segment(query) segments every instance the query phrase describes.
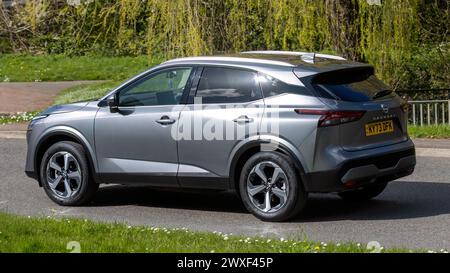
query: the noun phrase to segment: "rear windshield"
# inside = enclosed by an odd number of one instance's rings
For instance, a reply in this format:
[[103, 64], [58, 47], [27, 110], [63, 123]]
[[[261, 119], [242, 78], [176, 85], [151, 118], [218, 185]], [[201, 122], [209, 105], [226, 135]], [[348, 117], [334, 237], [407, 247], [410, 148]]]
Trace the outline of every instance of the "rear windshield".
[[375, 77], [371, 68], [366, 70], [354, 71], [341, 71], [333, 73], [327, 73], [326, 75], [322, 75], [313, 80], [313, 85], [317, 92], [323, 97], [353, 102], [361, 102], [381, 99], [385, 99], [394, 95], [391, 88]]

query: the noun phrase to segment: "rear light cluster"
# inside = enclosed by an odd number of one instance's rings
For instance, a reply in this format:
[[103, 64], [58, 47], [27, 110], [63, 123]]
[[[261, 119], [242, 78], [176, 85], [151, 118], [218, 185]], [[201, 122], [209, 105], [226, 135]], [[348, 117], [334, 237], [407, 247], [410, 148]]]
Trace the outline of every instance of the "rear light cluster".
[[331, 126], [350, 122], [358, 120], [365, 114], [365, 111], [337, 111], [329, 110], [307, 109], [295, 109], [295, 113], [306, 115], [319, 115], [321, 116], [319, 120], [318, 126], [321, 127]]

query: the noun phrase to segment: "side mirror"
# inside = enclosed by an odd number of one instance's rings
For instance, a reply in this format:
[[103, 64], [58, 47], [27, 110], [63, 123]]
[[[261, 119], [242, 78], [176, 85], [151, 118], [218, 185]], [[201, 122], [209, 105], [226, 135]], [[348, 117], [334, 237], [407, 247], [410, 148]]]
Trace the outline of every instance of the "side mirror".
[[107, 105], [112, 109], [117, 109], [118, 107], [118, 101], [115, 94], [112, 95], [107, 98]]

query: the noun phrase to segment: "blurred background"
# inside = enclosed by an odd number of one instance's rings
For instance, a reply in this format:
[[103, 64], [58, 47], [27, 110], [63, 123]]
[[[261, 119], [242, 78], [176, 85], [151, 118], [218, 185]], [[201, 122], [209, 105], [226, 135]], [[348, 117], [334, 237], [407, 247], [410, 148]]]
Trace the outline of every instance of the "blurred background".
[[249, 1], [227, 0], [176, 0], [172, 1], [156, 0], [143, 1], [139, 0], [69, 0], [42, 0], [22, 1], [2, 1], [0, 13], [0, 54], [63, 54], [69, 56], [137, 56], [146, 55], [153, 59], [162, 59], [184, 56], [230, 53], [246, 50], [292, 50], [334, 53], [352, 60], [367, 62], [374, 65], [378, 76], [395, 89], [448, 88], [450, 80], [450, 57], [449, 28], [450, 0], [406, 0], [402, 1], [346, 0], [313, 1], [309, 0]]

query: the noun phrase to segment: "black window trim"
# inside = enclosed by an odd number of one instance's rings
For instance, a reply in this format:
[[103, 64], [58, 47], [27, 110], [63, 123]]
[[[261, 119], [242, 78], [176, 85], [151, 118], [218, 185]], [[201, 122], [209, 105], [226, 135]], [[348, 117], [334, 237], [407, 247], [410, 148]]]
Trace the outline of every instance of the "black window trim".
[[[189, 95], [189, 99], [187, 104], [194, 104], [194, 99], [197, 94], [198, 88], [199, 83], [205, 69], [206, 68], [210, 67], [217, 68], [230, 69], [237, 70], [246, 71], [254, 73], [258, 75], [259, 71], [243, 67], [239, 67], [230, 65], [213, 64], [209, 64], [207, 65], [203, 65], [198, 69], [199, 71], [198, 78], [194, 79], [195, 83], [195, 87], [193, 83], [192, 88], [195, 88], [195, 91], [191, 90], [191, 92]], [[232, 105], [248, 104], [256, 102], [261, 100], [264, 101], [264, 96], [259, 82], [258, 81], [257, 88], [260, 94], [260, 98], [253, 100], [252, 100], [245, 102], [233, 102], [211, 103], [206, 103], [204, 104], [212, 105], [217, 104], [215, 105], [234, 104]]]

